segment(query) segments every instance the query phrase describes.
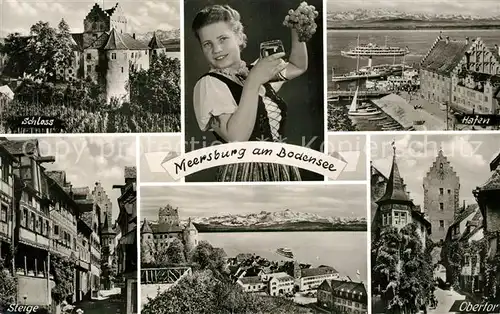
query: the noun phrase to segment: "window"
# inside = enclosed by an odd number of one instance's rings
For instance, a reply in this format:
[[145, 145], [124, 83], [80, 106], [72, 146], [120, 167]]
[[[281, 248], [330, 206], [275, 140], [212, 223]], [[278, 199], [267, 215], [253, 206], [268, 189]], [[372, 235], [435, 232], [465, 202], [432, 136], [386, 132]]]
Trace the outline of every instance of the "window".
[[92, 57], [90, 53], [87, 53], [86, 58], [87, 60], [91, 60]]
[[444, 204], [443, 203], [439, 203], [440, 209], [442, 212], [444, 209]]
[[114, 61], [116, 58], [116, 53], [112, 53], [111, 56], [111, 57]]
[[451, 189], [448, 189], [447, 192], [449, 194], [451, 194]]
[[400, 222], [399, 216], [400, 218], [399, 212], [395, 212], [394, 215], [394, 224], [398, 225]]
[[439, 188], [439, 192], [441, 196], [442, 195], [444, 194], [444, 189], [443, 188]]
[[6, 182], [7, 184], [9, 181], [9, 171], [10, 165], [4, 160], [6, 159], [2, 159], [1, 162], [2, 162], [1, 167], [2, 165], [2, 181]]
[[58, 225], [54, 225], [54, 235], [59, 235], [59, 226]]
[[124, 67], [121, 67], [121, 73], [124, 73]]
[[32, 231], [36, 231], [36, 223], [37, 225], [36, 217], [34, 213], [31, 213], [30, 228]]
[[443, 163], [440, 163], [440, 169], [443, 169]]
[[444, 220], [440, 220], [439, 222], [440, 226], [439, 227], [440, 229], [444, 229]]
[[50, 236], [50, 225], [48, 219], [46, 222], [46, 235], [49, 236]]
[[87, 72], [91, 72], [92, 70], [92, 66], [91, 65], [87, 65]]
[[0, 213], [0, 221], [8, 222], [7, 221], [7, 213], [8, 207], [6, 205], [2, 204], [1, 206]]
[[40, 233], [43, 234], [44, 228], [44, 219], [41, 217], [39, 217], [38, 228]]

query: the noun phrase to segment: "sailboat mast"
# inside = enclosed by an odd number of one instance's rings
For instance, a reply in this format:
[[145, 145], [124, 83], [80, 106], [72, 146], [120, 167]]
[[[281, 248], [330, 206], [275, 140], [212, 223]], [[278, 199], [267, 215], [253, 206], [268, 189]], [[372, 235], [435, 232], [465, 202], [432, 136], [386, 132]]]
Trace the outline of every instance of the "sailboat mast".
[[[358, 53], [357, 55], [357, 61], [356, 72], [360, 71], [359, 70], [359, 65], [360, 57]], [[359, 38], [359, 34], [358, 33], [357, 42], [357, 47], [359, 47], [360, 42]]]

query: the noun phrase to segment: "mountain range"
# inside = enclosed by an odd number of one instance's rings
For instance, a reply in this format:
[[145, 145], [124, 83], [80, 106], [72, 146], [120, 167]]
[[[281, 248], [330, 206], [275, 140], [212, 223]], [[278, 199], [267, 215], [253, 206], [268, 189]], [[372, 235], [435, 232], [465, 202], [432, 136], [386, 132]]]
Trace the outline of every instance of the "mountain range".
[[462, 14], [443, 14], [413, 13], [382, 9], [374, 10], [359, 9], [354, 11], [332, 12], [328, 12], [327, 17], [327, 24], [329, 29], [357, 29], [361, 28], [384, 29], [407, 29], [430, 28], [491, 28], [500, 26], [500, 16], [485, 17]]
[[263, 211], [259, 213], [245, 214], [239, 214], [235, 215], [231, 214], [208, 217], [200, 217], [192, 219], [193, 224], [197, 227], [198, 231], [203, 232], [240, 231], [285, 231], [289, 230], [298, 231], [324, 231], [329, 230], [333, 231], [348, 230], [367, 230], [366, 218], [350, 217], [324, 217], [316, 214], [299, 212], [295, 212], [287, 208], [286, 210], [273, 212]]
[[436, 13], [432, 14], [426, 13], [413, 13], [382, 9], [374, 10], [359, 9], [354, 11], [334, 12], [328, 12], [327, 17], [328, 20], [344, 21], [349, 20], [353, 21], [356, 20], [375, 20], [379, 21], [386, 20], [394, 20], [401, 19], [427, 21], [452, 21], [469, 20], [467, 21], [481, 20], [500, 21], [500, 16], [485, 17], [461, 14], [442, 14]]

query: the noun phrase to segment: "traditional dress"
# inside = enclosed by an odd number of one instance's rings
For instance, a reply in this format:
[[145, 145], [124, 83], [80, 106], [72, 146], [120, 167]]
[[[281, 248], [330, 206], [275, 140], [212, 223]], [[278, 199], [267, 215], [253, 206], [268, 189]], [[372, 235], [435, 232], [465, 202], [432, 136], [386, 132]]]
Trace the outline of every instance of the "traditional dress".
[[[223, 69], [213, 69], [201, 77], [195, 86], [193, 99], [195, 112], [199, 126], [202, 131], [212, 131], [217, 139], [223, 143], [227, 143], [211, 127], [213, 120], [223, 114], [232, 114], [237, 109], [243, 89], [243, 85], [249, 71], [243, 61], [239, 70]], [[256, 121], [249, 141], [268, 141], [283, 142], [284, 136], [284, 129], [287, 116], [287, 105], [277, 93], [271, 82], [260, 87]], [[301, 181], [300, 173], [297, 167], [271, 163], [256, 163], [244, 163], [230, 164], [219, 167], [217, 175], [217, 181]]]

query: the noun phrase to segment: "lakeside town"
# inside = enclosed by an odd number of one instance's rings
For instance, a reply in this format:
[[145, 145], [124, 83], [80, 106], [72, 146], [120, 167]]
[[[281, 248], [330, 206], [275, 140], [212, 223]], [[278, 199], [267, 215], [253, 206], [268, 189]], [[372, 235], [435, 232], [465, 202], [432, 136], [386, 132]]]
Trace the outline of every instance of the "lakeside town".
[[[495, 135], [472, 136], [463, 138], [457, 135], [416, 136], [398, 136], [393, 139], [382, 135], [371, 139], [378, 144], [393, 142], [394, 150], [392, 156], [380, 155], [380, 151], [373, 151], [371, 171], [372, 229], [372, 313], [434, 313], [448, 312], [456, 300], [465, 300], [477, 303], [497, 304], [500, 300], [498, 295], [500, 272], [498, 268], [500, 253], [497, 246], [499, 229], [497, 210], [500, 172], [498, 146], [499, 137]], [[482, 142], [481, 151], [474, 151], [470, 156], [462, 153], [466, 147]], [[445, 147], [437, 149], [430, 144], [443, 143]], [[470, 163], [473, 158], [478, 169], [470, 169]], [[410, 281], [418, 284], [409, 286]]]
[[[351, 256], [359, 256], [360, 262], [366, 254], [366, 230], [357, 232], [313, 232], [305, 231], [283, 232], [260, 232], [260, 230], [240, 232], [206, 232], [198, 230], [197, 226], [207, 226], [206, 222], [227, 221], [233, 225], [258, 225], [264, 222], [275, 225], [276, 221], [283, 222], [320, 219], [318, 215], [299, 213], [289, 210], [270, 212], [263, 211], [248, 215], [218, 215], [202, 218], [190, 214], [199, 209], [174, 207], [171, 202], [180, 203], [167, 195], [159, 198], [160, 188], [142, 188], [141, 197], [141, 288], [142, 313], [155, 313], [204, 312], [230, 313], [236, 309], [254, 313], [341, 313], [350, 312], [367, 313], [366, 264], [355, 264], [365, 267], [352, 271], [348, 261], [338, 256], [349, 250]], [[349, 238], [360, 248], [353, 251], [335, 243], [344, 243]], [[183, 196], [184, 205], [190, 201], [185, 197], [193, 188], [178, 188], [182, 191], [170, 191]], [[308, 241], [315, 241], [308, 247], [303, 244]], [[246, 197], [241, 196], [241, 201], [244, 205]], [[158, 207], [159, 202], [168, 204]], [[242, 191], [241, 187], [231, 187]], [[319, 255], [311, 260], [311, 255]], [[357, 221], [354, 215], [351, 220]]]
[[[480, 18], [460, 19], [453, 15], [446, 17], [435, 17], [403, 11], [375, 10], [368, 9], [345, 12], [329, 12], [329, 24], [339, 27], [328, 32], [328, 46], [329, 88], [328, 93], [329, 131], [460, 130], [498, 130], [500, 123], [499, 113], [500, 71], [500, 50], [494, 33], [486, 29], [468, 29]], [[403, 27], [398, 29], [400, 19], [410, 23], [413, 19], [434, 25], [434, 28], [418, 31]], [[459, 30], [443, 27], [440, 32], [436, 28], [442, 25], [442, 18], [449, 22], [458, 21], [463, 26]], [[341, 25], [352, 23], [355, 16], [360, 18], [360, 31], [348, 30]], [[490, 21], [498, 23], [496, 19]]]
[[[150, 1], [136, 8], [130, 3], [116, 3], [110, 7], [104, 7], [102, 3], [70, 3], [58, 4], [59, 9], [47, 12], [29, 25], [7, 16], [16, 14], [17, 1], [3, 5], [5, 19], [2, 24], [3, 29], [16, 31], [0, 35], [0, 133], [117, 133], [140, 132], [179, 132], [180, 125], [180, 32], [158, 17], [158, 12], [176, 12], [169, 4]], [[48, 8], [42, 3], [24, 4], [39, 15]], [[170, 29], [144, 29], [150, 26], [153, 17], [158, 19], [158, 26], [164, 25]], [[63, 11], [67, 16], [53, 16]], [[73, 24], [74, 20], [81, 21], [80, 25]], [[67, 21], [77, 30], [72, 30]]]
[[[8, 310], [13, 305], [38, 306], [37, 313], [119, 313], [137, 313], [137, 291], [137, 262], [136, 234], [131, 228], [134, 223], [131, 217], [135, 209], [135, 190], [136, 174], [135, 167], [109, 163], [109, 167], [117, 168], [119, 175], [98, 176], [106, 169], [101, 169], [91, 178], [96, 182], [85, 187], [78, 175], [77, 162], [66, 155], [68, 151], [49, 150], [53, 155], [43, 151], [49, 147], [59, 147], [58, 139], [14, 139], [0, 138], [1, 165], [0, 258], [0, 311]], [[85, 171], [93, 171], [92, 155], [86, 150], [78, 164], [90, 167]], [[86, 138], [74, 138], [67, 140], [75, 145], [82, 144]], [[75, 164], [74, 168], [67, 168], [71, 163]]]

